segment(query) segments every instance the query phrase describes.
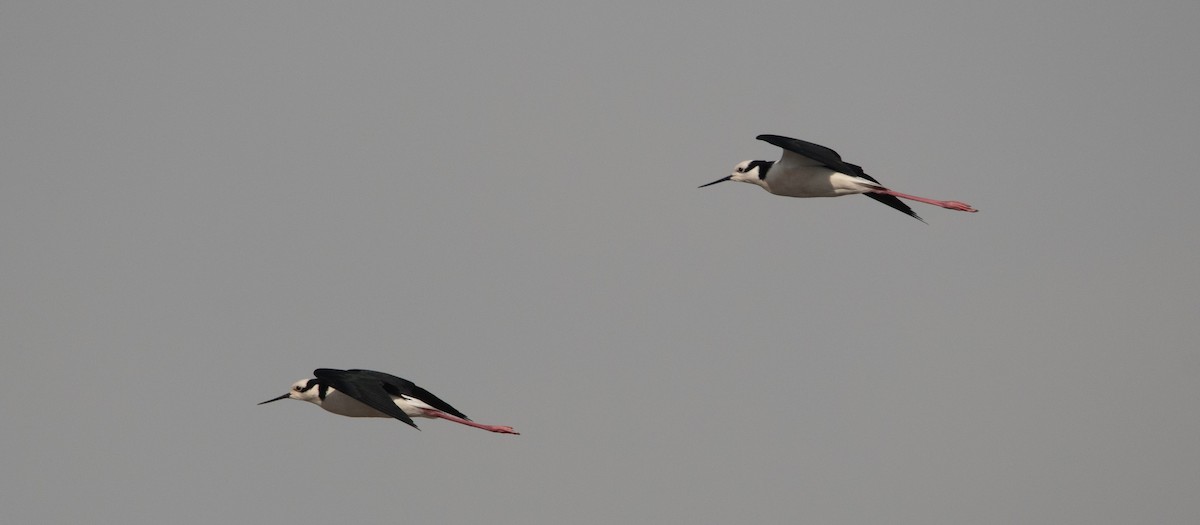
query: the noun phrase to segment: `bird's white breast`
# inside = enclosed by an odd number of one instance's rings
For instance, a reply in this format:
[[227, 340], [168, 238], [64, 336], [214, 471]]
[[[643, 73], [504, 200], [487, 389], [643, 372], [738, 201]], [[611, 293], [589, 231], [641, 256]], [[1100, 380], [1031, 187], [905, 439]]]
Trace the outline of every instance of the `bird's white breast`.
[[765, 181], [767, 190], [776, 195], [799, 197], [832, 197], [844, 195], [864, 193], [872, 190], [875, 185], [864, 179], [840, 173], [824, 166], [781, 161], [772, 166]]

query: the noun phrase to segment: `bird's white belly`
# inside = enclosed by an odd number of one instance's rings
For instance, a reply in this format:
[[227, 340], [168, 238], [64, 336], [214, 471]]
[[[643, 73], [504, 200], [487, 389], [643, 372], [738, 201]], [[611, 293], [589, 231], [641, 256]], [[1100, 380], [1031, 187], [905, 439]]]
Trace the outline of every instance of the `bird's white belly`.
[[325, 399], [321, 402], [320, 406], [324, 409], [333, 413], [349, 417], [379, 417], [388, 418], [392, 417], [372, 408], [353, 398], [331, 389]]
[[844, 195], [865, 193], [873, 189], [869, 181], [856, 177], [851, 176], [822, 167], [786, 172], [777, 176], [774, 172], [769, 174], [766, 183], [767, 190], [776, 195], [798, 197], [834, 197]]
[[[390, 418], [393, 417], [377, 410], [353, 398], [335, 390], [330, 389], [326, 397], [320, 405], [325, 410], [348, 417], [373, 417]], [[413, 398], [400, 397], [393, 398], [393, 402], [406, 414], [411, 417], [431, 417], [426, 414], [425, 409], [432, 409], [432, 407], [417, 399]]]

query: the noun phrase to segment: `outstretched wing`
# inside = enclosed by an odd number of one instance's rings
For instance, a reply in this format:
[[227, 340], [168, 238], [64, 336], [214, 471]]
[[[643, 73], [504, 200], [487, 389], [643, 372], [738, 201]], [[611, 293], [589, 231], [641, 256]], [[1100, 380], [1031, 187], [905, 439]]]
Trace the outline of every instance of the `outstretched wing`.
[[324, 384], [332, 387], [338, 391], [359, 401], [372, 408], [417, 428], [413, 420], [396, 405], [391, 394], [385, 388], [385, 384], [382, 379], [354, 373], [362, 371], [347, 371], [332, 369], [318, 369], [314, 371], [314, 376]]
[[821, 145], [797, 139], [775, 135], [764, 134], [755, 137], [783, 149], [785, 156], [792, 155], [798, 156], [809, 161], [800, 163], [821, 165], [842, 173], [855, 176], [864, 176], [861, 167], [844, 162], [836, 151]]
[[[863, 178], [881, 185], [877, 180], [865, 173], [862, 167], [843, 161], [837, 152], [829, 148], [813, 143], [797, 139], [775, 135], [758, 135], [757, 139], [762, 140], [783, 149], [784, 156], [793, 155], [808, 159], [814, 163], [825, 166], [838, 172]], [[865, 195], [925, 223], [910, 207], [895, 196], [872, 192]]]
[[368, 370], [349, 370], [348, 372], [378, 379], [383, 384], [383, 388], [390, 394], [394, 396], [404, 395], [413, 398], [418, 399], [439, 410], [465, 419], [470, 419], [464, 414], [440, 398], [408, 380], [386, 373]]

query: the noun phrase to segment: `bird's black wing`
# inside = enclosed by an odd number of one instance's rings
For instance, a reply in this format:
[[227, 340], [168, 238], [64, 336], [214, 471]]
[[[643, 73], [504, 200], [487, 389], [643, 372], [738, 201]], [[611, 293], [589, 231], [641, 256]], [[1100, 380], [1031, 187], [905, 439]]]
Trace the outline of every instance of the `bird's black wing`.
[[843, 161], [837, 152], [829, 148], [814, 143], [792, 138], [774, 135], [758, 135], [757, 139], [762, 140], [790, 152], [812, 160], [838, 172], [867, 179], [878, 184], [878, 181], [865, 173], [862, 167]]
[[466, 419], [470, 419], [464, 414], [435, 395], [409, 381], [399, 377], [381, 372], [366, 370], [350, 370], [348, 372], [376, 378], [382, 382], [386, 391], [390, 394], [396, 396], [403, 395], [420, 400], [441, 411]]
[[332, 369], [316, 369], [313, 374], [317, 379], [340, 392], [353, 398], [372, 408], [417, 428], [413, 420], [394, 403], [392, 396], [385, 388], [385, 382], [380, 378], [358, 372], [365, 372], [353, 370], [347, 371]]
[[756, 138], [801, 156], [805, 157], [837, 171], [851, 175], [862, 176], [862, 171], [861, 167], [844, 162], [836, 151], [821, 145], [797, 139], [775, 135], [764, 134], [756, 137]]
[[[866, 173], [861, 166], [843, 161], [838, 153], [830, 148], [806, 141], [775, 135], [759, 135], [757, 139], [762, 140], [783, 149], [810, 159], [839, 172], [863, 178], [881, 185], [878, 181]], [[879, 193], [869, 192], [865, 195], [925, 223], [910, 207], [895, 196]]]

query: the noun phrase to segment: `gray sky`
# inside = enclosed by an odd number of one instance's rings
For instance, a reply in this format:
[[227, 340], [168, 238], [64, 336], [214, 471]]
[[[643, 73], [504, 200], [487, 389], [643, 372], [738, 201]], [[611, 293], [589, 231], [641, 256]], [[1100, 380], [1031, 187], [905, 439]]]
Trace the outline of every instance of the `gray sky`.
[[[0, 508], [11, 523], [718, 523], [1194, 523], [1200, 512], [1200, 358], [1195, 347], [1200, 291], [1196, 165], [1200, 165], [1200, 4], [1193, 2], [949, 2], [604, 3], [584, 8], [561, 3], [215, 2], [6, 2], [0, 9], [0, 322], [5, 360], [0, 370]], [[969, 202], [982, 211], [974, 216], [914, 203], [927, 226], [866, 198], [789, 200], [741, 183], [695, 188], [727, 174], [738, 160], [778, 158], [760, 132], [825, 143], [897, 191]], [[422, 421], [420, 433], [396, 421], [342, 419], [297, 401], [255, 407], [318, 367], [371, 368], [410, 378], [482, 422], [513, 425], [523, 436], [492, 434], [441, 421]]]

